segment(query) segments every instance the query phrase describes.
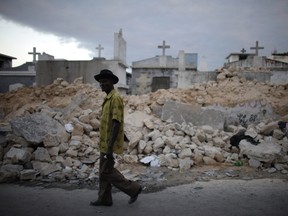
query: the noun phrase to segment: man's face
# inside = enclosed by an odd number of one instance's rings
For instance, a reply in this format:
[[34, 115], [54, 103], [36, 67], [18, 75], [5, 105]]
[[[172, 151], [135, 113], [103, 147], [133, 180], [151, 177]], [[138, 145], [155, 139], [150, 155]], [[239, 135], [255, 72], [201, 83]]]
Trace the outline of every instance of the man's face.
[[106, 92], [110, 92], [113, 88], [113, 84], [112, 80], [108, 79], [101, 79], [100, 81], [99, 79], [100, 86], [102, 90], [102, 91]]

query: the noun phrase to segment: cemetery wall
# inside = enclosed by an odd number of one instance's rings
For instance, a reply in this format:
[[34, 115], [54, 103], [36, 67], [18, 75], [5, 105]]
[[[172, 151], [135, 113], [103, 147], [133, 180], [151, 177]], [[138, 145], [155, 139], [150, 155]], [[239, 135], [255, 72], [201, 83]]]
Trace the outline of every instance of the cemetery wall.
[[[217, 71], [198, 72], [192, 71], [177, 71], [173, 70], [168, 72], [171, 79], [170, 84], [170, 88], [188, 88], [192, 85], [196, 83], [206, 83], [210, 81], [216, 81], [217, 75], [221, 72]], [[152, 82], [153, 77], [165, 76], [166, 70], [160, 71], [156, 69], [146, 69], [137, 69], [132, 71], [132, 75], [131, 86], [132, 94], [138, 94], [136, 95], [145, 94], [151, 92]], [[280, 84], [284, 84], [288, 82], [288, 71], [276, 71], [264, 72], [244, 71], [237, 73], [239, 77], [242, 77], [248, 80], [257, 80], [255, 81], [260, 82], [279, 85]]]
[[64, 60], [42, 61], [38, 61], [36, 65], [36, 84], [39, 86], [52, 84], [54, 80], [58, 78], [62, 78], [69, 83], [72, 83], [76, 78], [83, 77], [83, 82], [91, 84], [93, 83], [98, 84], [94, 78], [94, 75], [98, 74], [102, 69], [110, 69], [113, 73], [119, 77], [119, 82], [117, 85], [118, 87], [127, 88], [126, 83], [126, 66], [122, 65], [116, 60], [106, 60], [103, 58], [96, 58], [90, 61], [70, 61]]
[[0, 93], [4, 93], [9, 91], [12, 90], [11, 87], [12, 86], [17, 84], [18, 86], [20, 85], [27, 86], [31, 86], [35, 84], [35, 72], [23, 71], [0, 71]]
[[[245, 78], [248, 80], [256, 80], [259, 82], [261, 82], [273, 84], [284, 84], [288, 82], [288, 71], [278, 71], [262, 72], [258, 72], [244, 71], [238, 73], [238, 76]], [[216, 71], [201, 72], [181, 71], [180, 70], [178, 77], [178, 87], [188, 87], [188, 85], [195, 83], [204, 83], [210, 81], [215, 81], [217, 76], [220, 73]]]

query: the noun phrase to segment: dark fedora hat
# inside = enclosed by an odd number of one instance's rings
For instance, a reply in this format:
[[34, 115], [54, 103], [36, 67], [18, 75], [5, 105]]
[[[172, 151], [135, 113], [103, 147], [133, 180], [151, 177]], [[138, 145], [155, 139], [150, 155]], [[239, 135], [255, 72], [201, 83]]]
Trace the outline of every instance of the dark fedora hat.
[[116, 75], [113, 74], [113, 72], [107, 69], [103, 69], [105, 70], [101, 70], [100, 73], [94, 76], [95, 80], [99, 81], [98, 82], [102, 79], [109, 79], [113, 81], [113, 85], [114, 84], [118, 83], [119, 79]]

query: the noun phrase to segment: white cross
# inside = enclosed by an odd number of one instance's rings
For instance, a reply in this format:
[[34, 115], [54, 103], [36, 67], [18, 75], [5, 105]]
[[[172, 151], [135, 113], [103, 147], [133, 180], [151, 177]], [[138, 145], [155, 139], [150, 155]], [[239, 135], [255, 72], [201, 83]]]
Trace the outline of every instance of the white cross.
[[36, 47], [33, 47], [33, 52], [28, 52], [28, 54], [32, 54], [33, 56], [33, 63], [36, 63], [36, 55], [40, 55], [42, 53], [37, 53], [36, 51]]
[[258, 50], [260, 49], [264, 49], [264, 47], [259, 47], [258, 42], [257, 40], [256, 42], [256, 46], [254, 47], [250, 47], [250, 49], [255, 49], [256, 50], [255, 54], [256, 54], [257, 57], [258, 55]]
[[170, 45], [166, 45], [165, 43], [165, 39], [163, 42], [163, 45], [159, 45], [158, 48], [162, 48], [162, 55], [165, 56], [165, 50], [166, 48], [170, 48]]
[[101, 48], [101, 44], [99, 44], [98, 47], [95, 48], [98, 50], [98, 56], [100, 59], [101, 55], [101, 50], [105, 49], [102, 47]]

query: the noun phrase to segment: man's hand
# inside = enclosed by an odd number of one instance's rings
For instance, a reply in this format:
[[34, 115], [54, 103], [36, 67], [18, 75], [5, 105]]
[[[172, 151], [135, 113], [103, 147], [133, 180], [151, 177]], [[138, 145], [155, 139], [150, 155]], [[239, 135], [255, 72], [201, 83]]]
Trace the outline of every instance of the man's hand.
[[108, 146], [106, 154], [108, 156], [109, 154], [109, 156], [113, 154], [113, 147], [112, 146]]
[[113, 157], [112, 153], [113, 155], [113, 147], [117, 137], [119, 133], [120, 127], [120, 122], [117, 122], [119, 121], [113, 119], [112, 122], [111, 136], [107, 144], [108, 147], [107, 150], [106, 154], [108, 155], [112, 155]]

